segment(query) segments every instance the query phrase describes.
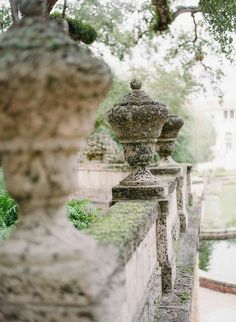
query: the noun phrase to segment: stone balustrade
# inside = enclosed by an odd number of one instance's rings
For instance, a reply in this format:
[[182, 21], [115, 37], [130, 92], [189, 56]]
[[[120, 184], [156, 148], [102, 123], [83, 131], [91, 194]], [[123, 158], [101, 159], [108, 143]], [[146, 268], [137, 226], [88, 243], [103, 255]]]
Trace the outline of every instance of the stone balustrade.
[[[79, 232], [68, 222], [65, 212], [65, 203], [69, 196], [77, 190], [75, 170], [78, 151], [92, 128], [96, 108], [108, 90], [111, 82], [110, 72], [106, 64], [92, 56], [90, 52], [79, 47], [60, 30], [57, 25], [43, 14], [43, 0], [33, 0], [29, 1], [25, 0], [22, 7], [24, 17], [19, 24], [1, 37], [0, 60], [0, 92], [6, 93], [0, 99], [0, 150], [6, 187], [19, 204], [20, 210], [19, 223], [10, 238], [0, 244], [0, 321], [9, 322], [61, 322], [124, 322], [193, 321], [194, 301], [194, 271], [196, 264], [198, 229], [198, 212], [190, 216], [188, 199], [190, 195], [190, 166], [172, 163], [171, 155], [177, 131], [171, 137], [171, 148], [165, 149], [162, 132], [168, 122], [169, 113], [164, 105], [154, 101], [141, 90], [142, 84], [138, 79], [131, 82], [131, 92], [109, 112], [108, 119], [124, 147], [124, 155], [129, 166], [112, 181], [111, 207], [105, 215], [97, 218], [85, 231]], [[159, 166], [150, 166], [153, 152], [161, 137], [162, 151], [166, 164]], [[177, 120], [179, 131], [182, 123], [178, 117], [171, 116], [172, 123]]]

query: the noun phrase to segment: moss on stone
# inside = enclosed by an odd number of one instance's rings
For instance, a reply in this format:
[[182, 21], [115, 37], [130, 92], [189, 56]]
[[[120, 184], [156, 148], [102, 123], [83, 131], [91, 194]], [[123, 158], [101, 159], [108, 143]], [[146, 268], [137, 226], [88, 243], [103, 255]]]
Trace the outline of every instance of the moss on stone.
[[185, 292], [178, 294], [178, 296], [182, 304], [184, 304], [188, 302], [191, 298], [190, 294], [189, 294]]
[[[69, 17], [65, 17], [66, 22], [67, 21], [69, 29], [70, 36], [75, 40], [77, 41], [81, 41], [87, 44], [90, 44], [95, 41], [98, 35], [96, 30], [91, 25], [80, 20]], [[62, 20], [62, 14], [58, 12], [51, 13], [51, 17], [56, 18], [61, 18]]]
[[153, 214], [156, 208], [156, 202], [133, 202], [120, 202], [111, 207], [108, 213], [104, 216], [97, 218], [88, 228], [83, 231], [91, 235], [96, 239], [100, 241], [107, 242], [114, 244], [117, 246], [121, 246], [125, 245], [129, 241], [133, 239], [134, 235], [144, 227], [148, 223], [147, 216]]

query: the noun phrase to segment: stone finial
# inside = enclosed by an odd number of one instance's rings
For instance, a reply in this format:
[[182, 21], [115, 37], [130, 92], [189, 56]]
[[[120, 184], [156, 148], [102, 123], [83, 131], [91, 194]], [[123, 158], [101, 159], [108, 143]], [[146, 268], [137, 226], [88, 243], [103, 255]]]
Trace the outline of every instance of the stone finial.
[[134, 79], [130, 82], [130, 86], [132, 90], [140, 90], [142, 87], [142, 82], [140, 80]]
[[168, 119], [162, 129], [161, 135], [159, 137], [156, 144], [156, 148], [160, 158], [159, 166], [164, 166], [173, 164], [177, 163], [173, 160], [172, 156], [175, 146], [175, 141], [182, 126], [183, 126], [184, 122], [179, 116], [175, 115], [170, 115], [169, 114]]
[[144, 185], [142, 186], [156, 184], [156, 178], [151, 175], [149, 168], [149, 164], [152, 158], [154, 144], [161, 132], [163, 126], [167, 119], [168, 113], [166, 106], [152, 100], [145, 92], [141, 90], [142, 84], [139, 80], [133, 80], [130, 84], [132, 91], [123, 98], [120, 104], [115, 105], [108, 113], [108, 121], [120, 140], [124, 147], [125, 158], [131, 168], [131, 173], [120, 183], [127, 186]]
[[89, 136], [87, 140], [87, 144], [85, 149], [83, 152], [82, 157], [82, 161], [86, 161], [107, 162], [111, 162], [115, 163], [116, 162], [120, 162], [124, 161], [124, 158], [121, 150], [118, 145], [107, 132], [96, 132]]

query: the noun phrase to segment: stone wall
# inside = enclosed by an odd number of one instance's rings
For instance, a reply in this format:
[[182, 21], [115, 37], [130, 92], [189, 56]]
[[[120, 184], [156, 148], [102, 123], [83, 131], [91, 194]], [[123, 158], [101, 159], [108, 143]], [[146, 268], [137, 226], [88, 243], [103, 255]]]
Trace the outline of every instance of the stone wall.
[[108, 204], [112, 198], [112, 188], [118, 184], [122, 179], [124, 179], [128, 172], [128, 165], [122, 164], [118, 164], [95, 162], [90, 162], [82, 162], [77, 165], [75, 171], [76, 171], [75, 175], [77, 176], [78, 180], [78, 189], [76, 192], [80, 197], [84, 198], [88, 198], [95, 202]]
[[[122, 284], [118, 285], [109, 285], [109, 290], [106, 291], [114, 298], [114, 293], [119, 293], [119, 287], [123, 288], [123, 295], [122, 302], [119, 308], [120, 311], [118, 315], [114, 314], [109, 317], [106, 321], [125, 321], [129, 322], [136, 321], [149, 321], [153, 318], [155, 309], [155, 301], [160, 299], [162, 291], [161, 286], [161, 271], [158, 262], [158, 257], [156, 243], [156, 225], [158, 213], [156, 202], [146, 202], [135, 201], [131, 202], [119, 202], [112, 206], [104, 218], [102, 217], [95, 221], [86, 232], [102, 243], [114, 244], [118, 250], [120, 259], [117, 266], [117, 272], [122, 278]], [[109, 306], [115, 306], [111, 302]]]

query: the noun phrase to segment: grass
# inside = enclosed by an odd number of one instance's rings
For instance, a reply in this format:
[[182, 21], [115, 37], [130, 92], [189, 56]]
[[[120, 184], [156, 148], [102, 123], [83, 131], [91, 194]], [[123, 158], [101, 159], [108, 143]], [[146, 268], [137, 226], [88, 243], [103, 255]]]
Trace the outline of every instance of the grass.
[[15, 224], [17, 220], [18, 211], [18, 207], [15, 202], [9, 195], [4, 188], [3, 173], [2, 169], [0, 167], [0, 240], [6, 239], [14, 228], [15, 228]]
[[231, 227], [236, 226], [236, 182], [226, 183], [220, 181], [215, 178], [213, 182], [208, 186], [207, 192], [205, 197], [204, 208], [203, 222], [202, 223], [204, 228], [209, 229], [227, 228]]
[[232, 184], [223, 184], [222, 187], [220, 195], [220, 208], [224, 218], [226, 228], [227, 227], [236, 226], [236, 183], [234, 184], [230, 183]]
[[70, 220], [74, 226], [76, 228], [80, 230], [88, 228], [89, 225], [98, 217], [102, 215], [102, 213], [100, 209], [94, 207], [91, 201], [83, 199], [84, 200], [71, 200], [71, 201], [67, 203], [67, 213]]

